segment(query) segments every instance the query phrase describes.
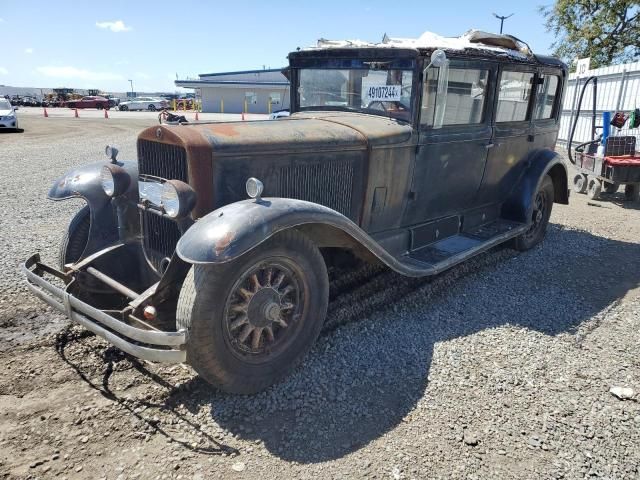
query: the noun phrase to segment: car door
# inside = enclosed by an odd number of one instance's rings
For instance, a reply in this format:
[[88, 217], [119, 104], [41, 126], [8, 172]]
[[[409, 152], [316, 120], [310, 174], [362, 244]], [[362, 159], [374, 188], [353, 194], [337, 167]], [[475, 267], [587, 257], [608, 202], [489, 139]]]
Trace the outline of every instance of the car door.
[[438, 79], [446, 76], [446, 69], [429, 68], [423, 87], [418, 140], [409, 205], [405, 213], [404, 224], [411, 225], [459, 213], [472, 206], [482, 180], [488, 149], [491, 145], [492, 129], [490, 121], [493, 90], [490, 86], [496, 76], [496, 64], [470, 60], [452, 59], [448, 69], [448, 85], [441, 80], [438, 88]]
[[513, 188], [520, 176], [533, 140], [531, 118], [533, 86], [535, 82], [535, 67], [525, 65], [503, 65], [500, 69], [496, 90], [493, 142], [488, 154], [484, 176], [477, 200], [477, 205], [495, 204], [503, 202]]

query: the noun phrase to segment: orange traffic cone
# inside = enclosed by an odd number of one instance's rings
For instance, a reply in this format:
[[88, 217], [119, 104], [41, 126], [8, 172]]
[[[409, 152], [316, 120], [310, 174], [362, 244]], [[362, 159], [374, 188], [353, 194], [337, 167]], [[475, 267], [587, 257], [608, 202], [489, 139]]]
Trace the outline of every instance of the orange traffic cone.
[[73, 110], [75, 111], [74, 117], [76, 118], [79, 118], [79, 116], [77, 108]]
[[46, 107], [44, 109], [44, 117], [47, 118], [49, 117]]
[[108, 114], [108, 110], [106, 109], [104, 109], [104, 118], [107, 119], [109, 118]]
[[199, 117], [198, 112], [197, 110], [195, 113], [195, 121], [199, 121]]

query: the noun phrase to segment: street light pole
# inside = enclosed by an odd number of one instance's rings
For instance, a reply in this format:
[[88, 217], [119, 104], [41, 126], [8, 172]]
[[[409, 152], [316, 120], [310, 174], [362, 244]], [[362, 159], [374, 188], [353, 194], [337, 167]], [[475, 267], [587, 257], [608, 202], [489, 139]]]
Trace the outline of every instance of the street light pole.
[[128, 81], [130, 82], [131, 87], [132, 99], [134, 95], [133, 83], [133, 80], [129, 79]]
[[502, 16], [498, 15], [495, 13], [492, 14], [501, 21], [500, 26], [500, 34], [504, 33], [503, 32], [503, 28], [504, 20], [509, 18], [515, 14], [513, 13], [507, 16]]

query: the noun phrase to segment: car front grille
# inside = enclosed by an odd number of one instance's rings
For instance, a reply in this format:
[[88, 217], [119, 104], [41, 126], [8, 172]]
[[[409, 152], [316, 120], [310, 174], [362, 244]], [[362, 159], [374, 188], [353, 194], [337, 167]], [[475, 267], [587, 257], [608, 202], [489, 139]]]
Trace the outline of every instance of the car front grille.
[[280, 171], [278, 196], [289, 198], [309, 201], [323, 205], [339, 212], [349, 217], [352, 209], [352, 195], [354, 172], [354, 166], [352, 162], [346, 161], [330, 161], [326, 162], [303, 165], [295, 165], [283, 167]]
[[[185, 149], [179, 146], [139, 139], [138, 144], [138, 167], [140, 175], [149, 175], [166, 179], [176, 179], [188, 183], [188, 174], [187, 157]], [[141, 215], [141, 224], [145, 254], [155, 270], [159, 270], [164, 258], [171, 258], [181, 234], [177, 224], [170, 219], [142, 210]]]
[[147, 258], [151, 264], [156, 270], [160, 270], [162, 262], [165, 258], [171, 258], [174, 252], [181, 233], [176, 222], [148, 211], [141, 211], [141, 219], [143, 235], [143, 244]]
[[138, 164], [139, 174], [143, 174], [150, 175], [166, 179], [176, 179], [184, 182], [188, 182], [188, 172], [186, 151], [183, 147], [140, 139], [137, 144], [138, 154]]

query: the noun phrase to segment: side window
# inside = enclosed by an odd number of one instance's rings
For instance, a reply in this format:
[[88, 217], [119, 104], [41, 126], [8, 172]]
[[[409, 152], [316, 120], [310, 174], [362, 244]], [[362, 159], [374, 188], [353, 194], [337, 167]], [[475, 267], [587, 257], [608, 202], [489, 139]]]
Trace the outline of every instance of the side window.
[[446, 98], [442, 101], [437, 101], [437, 89], [440, 69], [436, 68], [430, 69], [424, 86], [421, 115], [421, 124], [428, 126], [433, 126], [436, 113], [436, 105], [440, 105], [444, 110], [442, 114], [442, 125], [459, 125], [478, 124], [483, 122], [484, 118], [487, 84], [489, 76], [489, 70], [469, 68], [450, 68], [448, 70], [448, 81]]
[[534, 119], [549, 119], [553, 117], [554, 111], [554, 107], [558, 91], [559, 83], [559, 77], [555, 75], [545, 75], [538, 87], [536, 101]]
[[496, 114], [496, 123], [505, 122], [524, 121], [528, 119], [528, 109], [531, 93], [534, 74], [531, 72], [523, 72], [503, 71], [500, 80], [498, 96], [498, 102]]

